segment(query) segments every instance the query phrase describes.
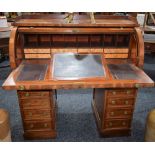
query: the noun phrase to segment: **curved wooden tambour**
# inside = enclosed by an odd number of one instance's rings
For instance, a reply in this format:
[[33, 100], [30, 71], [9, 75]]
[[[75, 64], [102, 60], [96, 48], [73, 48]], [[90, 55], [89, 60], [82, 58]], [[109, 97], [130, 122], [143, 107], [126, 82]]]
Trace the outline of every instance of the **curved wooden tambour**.
[[143, 68], [144, 60], [144, 42], [143, 38], [142, 31], [140, 28], [136, 27], [135, 29], [137, 44], [137, 51], [138, 63], [138, 67]]
[[17, 31], [17, 27], [13, 27], [15, 28], [12, 28], [10, 36], [9, 45], [9, 50], [10, 64], [11, 68], [14, 69], [17, 67], [16, 62], [15, 58], [16, 60], [16, 43]]

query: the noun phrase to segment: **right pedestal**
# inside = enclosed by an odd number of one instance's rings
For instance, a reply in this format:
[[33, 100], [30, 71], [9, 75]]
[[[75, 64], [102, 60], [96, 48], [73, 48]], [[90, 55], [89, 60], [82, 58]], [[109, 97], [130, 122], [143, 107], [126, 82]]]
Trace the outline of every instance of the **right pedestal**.
[[97, 126], [101, 135], [105, 137], [122, 136], [129, 136], [131, 133], [131, 125], [134, 108], [134, 106], [137, 94], [137, 89], [126, 88], [124, 89], [120, 88], [122, 89], [94, 89], [94, 93], [92, 105], [94, 112], [97, 124]]

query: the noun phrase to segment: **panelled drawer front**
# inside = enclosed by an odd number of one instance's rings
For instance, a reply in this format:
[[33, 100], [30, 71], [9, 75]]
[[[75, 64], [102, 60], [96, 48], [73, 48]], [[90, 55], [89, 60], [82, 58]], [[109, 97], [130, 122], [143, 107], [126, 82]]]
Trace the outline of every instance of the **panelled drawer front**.
[[51, 121], [46, 121], [42, 122], [38, 121], [40, 122], [34, 121], [25, 121], [24, 124], [25, 130], [50, 130], [55, 128], [52, 126], [52, 121], [51, 123], [52, 119]]
[[50, 94], [49, 93], [51, 92], [47, 91], [19, 91], [18, 93], [20, 98], [31, 98], [29, 97], [33, 98], [46, 97], [44, 98], [49, 97]]
[[107, 128], [111, 129], [114, 128], [130, 128], [131, 122], [131, 120], [108, 120], [106, 121], [105, 122], [104, 127]]
[[125, 97], [130, 96], [134, 96], [136, 91], [135, 89], [114, 89], [112, 90], [107, 90], [107, 95], [111, 97], [116, 97], [121, 96]]
[[51, 108], [51, 107], [50, 103], [51, 105], [50, 100], [49, 98], [45, 99], [39, 99], [35, 98], [37, 99], [34, 98], [32, 99], [21, 99], [21, 102], [23, 109], [38, 109], [42, 108], [46, 109], [47, 107], [47, 109]]
[[45, 119], [51, 119], [52, 115], [51, 116], [51, 111], [49, 110], [24, 110], [23, 112], [24, 120], [30, 120]]
[[131, 117], [132, 113], [133, 110], [131, 109], [122, 109], [118, 108], [120, 109], [116, 108], [118, 109], [111, 108], [107, 110], [106, 114], [106, 118], [127, 118]]
[[134, 104], [134, 98], [125, 99], [119, 98], [109, 98], [107, 104], [108, 102], [108, 106], [126, 106], [127, 107], [135, 105]]

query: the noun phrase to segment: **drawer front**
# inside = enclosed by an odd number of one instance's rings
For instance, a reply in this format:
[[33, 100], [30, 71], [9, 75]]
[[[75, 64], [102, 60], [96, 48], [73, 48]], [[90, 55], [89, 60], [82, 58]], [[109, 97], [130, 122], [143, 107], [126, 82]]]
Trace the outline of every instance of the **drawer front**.
[[125, 128], [130, 128], [131, 124], [131, 120], [108, 120], [106, 121], [105, 122], [104, 127], [108, 129], [109, 127], [109, 129], [116, 128], [122, 128], [120, 129]]
[[134, 105], [134, 98], [125, 99], [117, 98], [108, 98], [108, 103], [107, 101], [108, 105], [109, 106], [113, 106], [111, 107], [120, 106], [130, 107]]
[[38, 109], [42, 108], [46, 109], [47, 107], [47, 109], [51, 108], [51, 104], [50, 99], [46, 98], [48, 99], [39, 99], [35, 98], [37, 99], [33, 98], [35, 99], [21, 99], [20, 102], [22, 106], [23, 109]]
[[132, 114], [132, 111], [134, 110], [130, 109], [121, 109], [119, 108], [115, 109], [111, 108], [107, 110], [106, 114], [106, 118], [130, 118]]
[[114, 97], [118, 97], [119, 96], [127, 98], [125, 97], [129, 96], [135, 96], [136, 90], [134, 89], [115, 89], [111, 90], [107, 90], [107, 96]]
[[34, 98], [45, 97], [43, 98], [49, 97], [50, 93], [49, 91], [18, 91], [19, 97], [22, 98]]
[[145, 50], [150, 50], [154, 51], [155, 49], [155, 44], [153, 43], [144, 43], [145, 47]]
[[52, 115], [51, 116], [51, 111], [49, 110], [24, 110], [23, 112], [24, 120], [30, 120], [45, 119], [51, 119]]
[[35, 121], [25, 121], [24, 124], [24, 129], [27, 130], [49, 130], [54, 129], [54, 126], [52, 124], [52, 120], [50, 121], [39, 122]]

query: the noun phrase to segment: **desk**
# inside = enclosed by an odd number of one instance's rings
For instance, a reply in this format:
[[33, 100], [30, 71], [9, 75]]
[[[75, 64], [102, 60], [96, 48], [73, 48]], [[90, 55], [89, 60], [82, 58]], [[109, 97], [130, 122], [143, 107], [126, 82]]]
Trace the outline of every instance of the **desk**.
[[95, 24], [90, 21], [89, 17], [81, 15], [76, 15], [71, 24], [65, 23], [63, 15], [58, 16], [51, 15], [50, 18], [44, 15], [44, 18], [39, 20], [37, 16], [31, 16], [32, 18], [28, 16], [19, 19], [14, 23], [14, 27], [11, 33], [12, 42], [10, 42], [10, 63], [13, 70], [9, 76], [3, 84], [3, 88], [7, 90], [15, 89], [17, 91], [24, 129], [24, 137], [29, 139], [44, 138], [53, 138], [57, 136], [56, 123], [56, 102], [57, 100], [56, 89], [73, 89], [82, 88], [80, 89], [92, 88], [93, 90], [92, 106], [98, 129], [101, 135], [110, 137], [113, 136], [125, 136], [131, 134], [131, 129], [132, 119], [138, 88], [145, 87], [153, 87], [154, 83], [144, 72], [142, 69], [144, 57], [144, 47], [142, 34], [135, 21], [127, 17], [95, 16], [96, 22]]

